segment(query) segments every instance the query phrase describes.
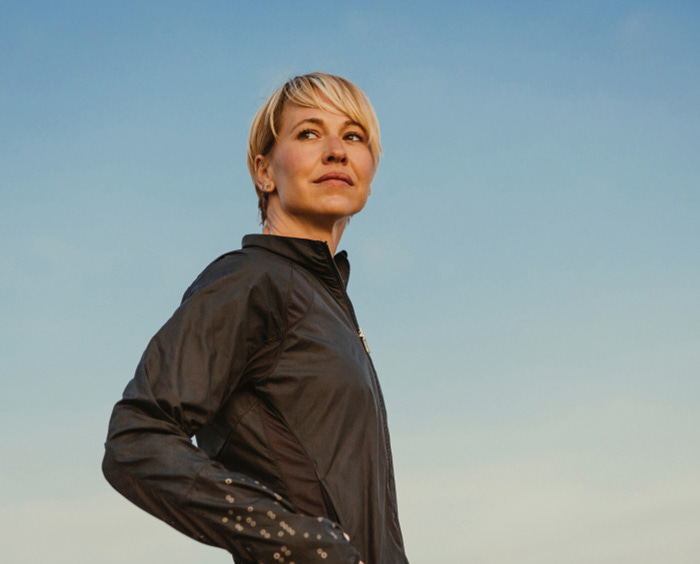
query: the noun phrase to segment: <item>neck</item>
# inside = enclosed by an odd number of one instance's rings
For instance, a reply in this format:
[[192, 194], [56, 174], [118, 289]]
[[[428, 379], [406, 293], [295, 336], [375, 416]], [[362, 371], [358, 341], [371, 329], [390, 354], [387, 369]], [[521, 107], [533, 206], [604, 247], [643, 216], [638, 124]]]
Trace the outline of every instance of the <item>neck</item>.
[[345, 228], [349, 222], [349, 218], [344, 218], [330, 225], [326, 226], [310, 224], [306, 222], [297, 221], [292, 218], [275, 216], [268, 216], [262, 230], [263, 234], [317, 240], [326, 242], [332, 255], [335, 255], [338, 246]]

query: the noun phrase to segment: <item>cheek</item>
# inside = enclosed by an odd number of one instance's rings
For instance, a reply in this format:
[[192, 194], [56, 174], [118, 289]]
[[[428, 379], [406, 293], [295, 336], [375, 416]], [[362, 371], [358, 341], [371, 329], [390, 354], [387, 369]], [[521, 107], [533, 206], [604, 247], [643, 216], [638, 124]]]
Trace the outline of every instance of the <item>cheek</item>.
[[372, 182], [376, 170], [374, 165], [374, 161], [371, 155], [370, 155], [361, 160], [360, 167], [360, 173], [363, 177], [366, 183], [369, 184]]
[[290, 183], [304, 176], [307, 172], [308, 166], [306, 161], [308, 160], [302, 151], [284, 150], [276, 154], [273, 164], [273, 168], [275, 179], [278, 184]]
[[285, 182], [288, 177], [293, 175], [293, 170], [294, 160], [289, 155], [287, 151], [281, 151], [276, 154], [272, 164], [274, 179], [278, 184]]

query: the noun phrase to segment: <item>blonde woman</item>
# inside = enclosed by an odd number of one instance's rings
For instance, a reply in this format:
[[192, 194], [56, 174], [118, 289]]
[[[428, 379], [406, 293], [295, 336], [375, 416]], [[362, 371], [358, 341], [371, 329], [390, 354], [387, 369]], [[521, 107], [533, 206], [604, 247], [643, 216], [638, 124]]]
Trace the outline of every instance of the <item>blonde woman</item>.
[[350, 217], [364, 208], [381, 153], [378, 123], [369, 101], [356, 85], [340, 77], [314, 72], [288, 81], [269, 98], [254, 118], [249, 139], [248, 164], [259, 199], [264, 234], [245, 236], [240, 250], [222, 256], [207, 267], [186, 292], [181, 305], [151, 341], [111, 418], [103, 469], [110, 484], [136, 504], [194, 539], [229, 550], [237, 563], [290, 563], [407, 564], [398, 520], [392, 461], [384, 403], [368, 347], [346, 291], [349, 267], [345, 252], [335, 253]]

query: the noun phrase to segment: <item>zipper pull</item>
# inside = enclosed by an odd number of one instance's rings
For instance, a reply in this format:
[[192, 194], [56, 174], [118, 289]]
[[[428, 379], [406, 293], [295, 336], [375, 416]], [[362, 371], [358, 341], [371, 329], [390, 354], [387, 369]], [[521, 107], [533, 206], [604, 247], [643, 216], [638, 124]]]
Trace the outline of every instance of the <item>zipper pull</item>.
[[368, 343], [363, 332], [361, 328], [358, 327], [358, 335], [360, 338], [363, 344], [365, 350], [368, 355], [371, 353]]

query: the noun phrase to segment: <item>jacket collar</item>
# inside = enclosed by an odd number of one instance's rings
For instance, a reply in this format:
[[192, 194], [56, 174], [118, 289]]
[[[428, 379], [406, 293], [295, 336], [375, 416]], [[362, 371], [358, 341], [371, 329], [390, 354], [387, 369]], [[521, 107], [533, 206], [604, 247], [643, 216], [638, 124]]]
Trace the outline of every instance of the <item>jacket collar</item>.
[[261, 248], [281, 256], [311, 271], [325, 282], [332, 286], [337, 284], [337, 272], [340, 276], [344, 290], [347, 286], [350, 272], [350, 267], [346, 251], [341, 251], [332, 257], [327, 242], [323, 241], [279, 236], [273, 235], [251, 234], [243, 237], [242, 248], [256, 247]]

